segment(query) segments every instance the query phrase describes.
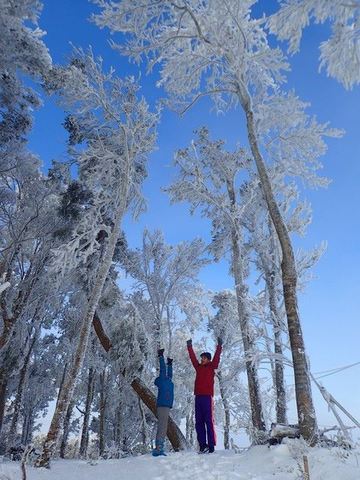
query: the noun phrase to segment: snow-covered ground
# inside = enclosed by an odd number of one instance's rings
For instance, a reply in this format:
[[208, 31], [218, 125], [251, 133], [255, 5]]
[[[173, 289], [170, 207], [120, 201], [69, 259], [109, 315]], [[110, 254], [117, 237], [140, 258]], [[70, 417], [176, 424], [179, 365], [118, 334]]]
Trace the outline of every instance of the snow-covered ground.
[[[100, 461], [95, 465], [91, 465], [85, 461], [75, 460], [53, 461], [51, 470], [27, 468], [28, 480], [193, 480], [299, 480], [304, 478], [294, 457], [299, 450], [296, 444], [290, 443], [269, 448], [265, 446], [257, 446], [239, 454], [227, 451], [219, 451], [211, 455], [199, 455], [195, 452], [170, 453], [167, 457], [154, 458], [150, 455], [112, 460]], [[360, 452], [353, 451], [346, 457], [344, 451], [339, 449], [323, 449], [315, 448], [308, 451], [308, 456], [310, 472], [310, 480], [360, 480]], [[21, 476], [19, 463], [0, 463], [0, 480], [20, 480]], [[303, 459], [300, 453], [297, 458]]]

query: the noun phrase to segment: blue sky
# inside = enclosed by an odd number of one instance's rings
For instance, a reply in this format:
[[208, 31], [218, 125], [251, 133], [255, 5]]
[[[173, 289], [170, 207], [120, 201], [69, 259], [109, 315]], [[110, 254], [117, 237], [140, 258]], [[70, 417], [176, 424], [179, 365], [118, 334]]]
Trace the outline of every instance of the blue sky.
[[[318, 73], [318, 46], [328, 33], [328, 25], [316, 26], [306, 29], [301, 45], [301, 51], [290, 59], [291, 71], [288, 77], [288, 88], [293, 88], [301, 99], [312, 103], [308, 113], [315, 114], [320, 122], [329, 122], [331, 126], [343, 129], [347, 132], [342, 139], [329, 139], [328, 151], [322, 159], [324, 165], [323, 174], [333, 180], [327, 189], [305, 190], [304, 195], [312, 204], [313, 220], [305, 237], [293, 239], [297, 248], [311, 248], [324, 240], [329, 244], [326, 252], [314, 271], [316, 277], [300, 295], [299, 304], [306, 345], [313, 373], [360, 361], [359, 340], [360, 282], [359, 277], [360, 255], [360, 188], [360, 137], [358, 113], [360, 109], [360, 88], [348, 92], [333, 79], [327, 78], [325, 72]], [[243, 118], [241, 112], [233, 111], [221, 117], [209, 112], [210, 104], [205, 100], [196, 105], [182, 120], [170, 112], [164, 112], [159, 128], [158, 149], [151, 157], [149, 165], [149, 176], [144, 185], [144, 193], [148, 200], [148, 211], [136, 224], [127, 218], [125, 228], [130, 244], [135, 247], [140, 243], [143, 229], [163, 229], [167, 242], [174, 243], [200, 236], [208, 238], [209, 222], [198, 217], [190, 217], [185, 205], [170, 206], [168, 198], [160, 189], [169, 184], [175, 175], [172, 165], [173, 152], [177, 149], [188, 145], [194, 129], [204, 124], [208, 124], [214, 137], [227, 139], [230, 149], [239, 141], [245, 142]], [[59, 2], [44, 0], [44, 9], [40, 19], [40, 27], [48, 33], [44, 39], [55, 63], [65, 63], [71, 49], [70, 43], [86, 48], [91, 44], [95, 54], [103, 57], [105, 67], [115, 66], [118, 75], [137, 74], [137, 69], [108, 46], [109, 31], [99, 29], [86, 19], [97, 9], [87, 0], [63, 0]], [[62, 127], [64, 112], [56, 106], [54, 100], [43, 97], [44, 107], [35, 113], [35, 126], [30, 138], [30, 148], [41, 157], [46, 168], [51, 160], [66, 158], [66, 133]], [[360, 420], [360, 365], [323, 379], [324, 386]], [[232, 283], [227, 274], [227, 264], [213, 264], [201, 273], [201, 282], [210, 289], [232, 288]], [[142, 75], [141, 82], [146, 99], [153, 104], [161, 93], [154, 86], [157, 77]], [[315, 399], [320, 423], [335, 424], [317, 393]], [[273, 1], [261, 0], [256, 8], [258, 14], [263, 8], [272, 9], [277, 5]]]

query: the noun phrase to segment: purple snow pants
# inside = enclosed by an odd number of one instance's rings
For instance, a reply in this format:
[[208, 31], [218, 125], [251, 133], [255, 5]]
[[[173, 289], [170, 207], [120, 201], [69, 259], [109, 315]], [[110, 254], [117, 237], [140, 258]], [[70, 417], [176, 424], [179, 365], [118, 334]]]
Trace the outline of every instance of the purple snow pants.
[[195, 395], [195, 424], [197, 435], [197, 439], [200, 447], [207, 445], [210, 446], [216, 446], [216, 435], [214, 425], [213, 402], [212, 396], [208, 395]]

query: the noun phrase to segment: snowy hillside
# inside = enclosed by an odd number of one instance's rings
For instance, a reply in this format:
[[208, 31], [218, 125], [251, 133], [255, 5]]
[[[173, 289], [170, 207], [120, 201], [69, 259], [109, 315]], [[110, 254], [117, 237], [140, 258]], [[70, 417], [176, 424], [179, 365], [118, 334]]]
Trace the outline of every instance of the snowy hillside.
[[[297, 443], [291, 443], [272, 447], [260, 446], [254, 447], [240, 454], [227, 451], [218, 451], [212, 455], [199, 455], [195, 452], [177, 453], [170, 454], [166, 457], [154, 458], [148, 455], [117, 460], [100, 461], [94, 466], [84, 461], [76, 460], [54, 461], [50, 470], [28, 468], [28, 480], [96, 480], [100, 479], [113, 480], [181, 480], [190, 479], [213, 480], [275, 480], [294, 480], [303, 478], [293, 452], [299, 451]], [[310, 480], [360, 480], [360, 452], [353, 452], [348, 455], [344, 450], [336, 449], [331, 450], [315, 448], [308, 452], [310, 475]], [[16, 480], [20, 478], [20, 468], [18, 464], [3, 463], [0, 467], [0, 480]]]

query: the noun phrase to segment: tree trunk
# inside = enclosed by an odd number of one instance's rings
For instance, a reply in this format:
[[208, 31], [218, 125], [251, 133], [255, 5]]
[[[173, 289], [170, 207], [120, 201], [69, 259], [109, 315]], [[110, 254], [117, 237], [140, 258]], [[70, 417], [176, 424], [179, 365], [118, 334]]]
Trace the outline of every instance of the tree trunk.
[[81, 458], [86, 458], [89, 439], [89, 423], [93, 398], [94, 394], [95, 378], [95, 372], [93, 367], [89, 368], [88, 377], [87, 395], [86, 400], [82, 431], [81, 437], [80, 448], [79, 454]]
[[[240, 251], [240, 238], [239, 227], [235, 225], [231, 229], [232, 245], [232, 272], [235, 282], [235, 288], [237, 303], [237, 307], [244, 350], [251, 410], [253, 432], [252, 435], [254, 443], [263, 443], [266, 428], [264, 420], [261, 402], [261, 397], [256, 366], [254, 364], [252, 360], [254, 349], [253, 341], [250, 329], [246, 303], [247, 289], [244, 282], [243, 273], [243, 264]], [[236, 198], [233, 184], [227, 181], [227, 189], [233, 215], [235, 219]]]
[[117, 407], [115, 411], [115, 427], [114, 438], [115, 444], [118, 450], [122, 449], [122, 445], [123, 423], [123, 414], [122, 410], [123, 406], [122, 404], [122, 400], [120, 399]]
[[114, 224], [106, 246], [104, 256], [97, 270], [96, 281], [89, 296], [87, 311], [82, 321], [79, 334], [77, 346], [72, 363], [67, 374], [63, 389], [54, 413], [48, 433], [43, 446], [42, 454], [36, 462], [36, 466], [49, 468], [50, 464], [50, 459], [56, 447], [59, 435], [59, 429], [73, 394], [76, 379], [81, 368], [87, 347], [94, 315], [100, 299], [103, 288], [111, 266], [117, 240], [118, 240], [120, 223], [125, 211], [127, 196], [127, 186], [121, 189], [118, 193], [120, 200], [114, 219]]
[[223, 404], [224, 412], [224, 449], [229, 451], [230, 447], [230, 409], [225, 386], [221, 371], [220, 370], [217, 374], [217, 375], [219, 382], [220, 391], [221, 399]]
[[300, 432], [303, 437], [313, 445], [317, 440], [317, 422], [313, 404], [309, 371], [306, 357], [305, 348], [298, 311], [297, 298], [297, 274], [294, 254], [289, 234], [274, 195], [265, 164], [259, 149], [250, 95], [242, 81], [239, 81], [239, 99], [246, 116], [249, 145], [254, 158], [267, 206], [280, 243], [282, 255], [281, 270], [285, 305], [294, 370], [296, 399]]
[[274, 268], [279, 268], [279, 258], [277, 245], [274, 236], [274, 230], [270, 216], [268, 219], [269, 239], [269, 245], [271, 253], [271, 263], [270, 267], [266, 262], [265, 258], [261, 255], [262, 266], [265, 273], [265, 280], [269, 297], [269, 305], [271, 317], [271, 322], [273, 326], [275, 362], [274, 377], [274, 385], [276, 393], [276, 423], [287, 424], [287, 414], [286, 393], [284, 377], [283, 352], [282, 346], [281, 323], [281, 316], [278, 305], [276, 286], [276, 278], [277, 272]]
[[[140, 378], [136, 377], [131, 382], [131, 386], [136, 393], [157, 418], [156, 398], [149, 388], [144, 384]], [[170, 442], [175, 451], [183, 450], [187, 448], [187, 442], [181, 431], [170, 415], [169, 417], [167, 435]], [[94, 328], [101, 344], [107, 353], [111, 349], [112, 345], [110, 340], [103, 329], [100, 319], [96, 313], [93, 319]]]
[[142, 441], [144, 449], [145, 452], [148, 448], [149, 441], [148, 439], [147, 428], [147, 424], [145, 412], [140, 397], [138, 397], [138, 403], [140, 412], [141, 420], [141, 427]]
[[7, 448], [11, 447], [14, 444], [16, 437], [18, 421], [22, 400], [23, 393], [25, 386], [26, 380], [26, 376], [31, 355], [34, 344], [35, 344], [36, 338], [34, 338], [30, 346], [22, 367], [20, 371], [19, 380], [17, 391], [14, 403], [14, 410], [13, 414], [9, 433], [8, 437]]
[[101, 374], [100, 372], [100, 392], [99, 415], [99, 457], [103, 457], [105, 450], [105, 423], [106, 415], [107, 393], [106, 391], [107, 387], [107, 373], [105, 368]]
[[60, 448], [60, 458], [64, 459], [65, 457], [67, 443], [70, 430], [70, 422], [74, 406], [74, 402], [70, 402], [64, 419], [63, 428], [63, 434], [61, 443]]
[[34, 413], [33, 408], [31, 408], [26, 411], [24, 415], [22, 431], [22, 439], [21, 441], [22, 445], [27, 445], [31, 442], [32, 438], [32, 434], [35, 421], [35, 417]]
[[1, 367], [0, 372], [0, 434], [1, 432], [4, 418], [6, 402], [7, 391], [7, 387], [8, 379], [5, 371]]
[[266, 282], [268, 287], [270, 312], [272, 316], [274, 337], [275, 367], [275, 376], [276, 404], [276, 419], [277, 423], [286, 424], [287, 420], [286, 393], [284, 382], [284, 368], [282, 358], [283, 357], [280, 320], [277, 305], [274, 281], [275, 276], [274, 272], [270, 273], [270, 278], [266, 278]]
[[194, 416], [193, 403], [190, 399], [192, 405], [190, 411], [187, 413], [186, 418], [186, 440], [190, 446], [193, 446], [194, 442]]
[[14, 372], [17, 370], [17, 366], [19, 357], [19, 349], [14, 348], [14, 345], [9, 344], [1, 351], [1, 355], [0, 362], [1, 360], [0, 371], [0, 434], [3, 426], [3, 424], [6, 406], [7, 394], [7, 388], [9, 380]]

